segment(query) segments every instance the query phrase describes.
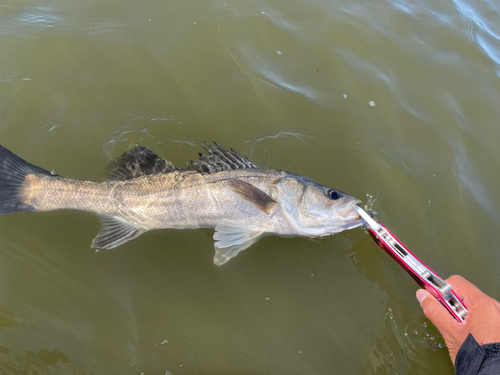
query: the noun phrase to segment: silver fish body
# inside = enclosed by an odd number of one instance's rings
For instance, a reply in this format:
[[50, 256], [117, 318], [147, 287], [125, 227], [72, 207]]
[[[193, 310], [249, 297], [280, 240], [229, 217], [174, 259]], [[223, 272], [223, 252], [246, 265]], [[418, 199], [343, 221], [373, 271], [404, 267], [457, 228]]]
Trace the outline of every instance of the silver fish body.
[[[149, 230], [165, 228], [183, 229], [192, 228], [215, 228], [215, 263], [221, 265], [255, 242], [264, 234], [313, 237], [329, 235], [359, 226], [362, 222], [353, 207], [361, 201], [336, 190], [327, 188], [305, 177], [282, 171], [259, 168], [233, 151], [227, 151], [216, 143], [216, 147], [207, 146], [208, 155], [201, 155], [200, 160], [191, 163], [189, 169], [179, 170], [170, 163], [156, 156], [152, 151], [139, 146], [117, 159], [111, 180], [100, 182], [72, 180], [53, 175], [24, 161], [2, 147], [0, 151], [0, 158], [3, 162], [0, 173], [10, 172], [11, 178], [4, 182], [0, 176], [0, 199], [5, 196], [7, 204], [0, 208], [0, 213], [19, 211], [47, 211], [65, 209], [94, 212], [101, 218], [101, 229], [91, 246], [98, 248], [113, 248]], [[6, 196], [15, 190], [17, 194]]]

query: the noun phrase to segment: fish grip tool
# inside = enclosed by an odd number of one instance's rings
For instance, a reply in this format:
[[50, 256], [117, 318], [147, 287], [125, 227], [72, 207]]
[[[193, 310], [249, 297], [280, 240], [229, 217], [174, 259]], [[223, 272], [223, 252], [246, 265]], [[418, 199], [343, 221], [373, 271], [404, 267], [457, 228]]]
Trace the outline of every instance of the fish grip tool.
[[453, 291], [451, 286], [442, 279], [433, 271], [422, 262], [401, 243], [386, 227], [372, 219], [368, 213], [358, 206], [354, 206], [357, 212], [365, 222], [365, 226], [369, 233], [376, 243], [394, 259], [402, 268], [406, 270], [420, 286], [430, 292], [448, 311], [458, 322], [462, 322], [467, 314], [467, 310], [464, 304]]

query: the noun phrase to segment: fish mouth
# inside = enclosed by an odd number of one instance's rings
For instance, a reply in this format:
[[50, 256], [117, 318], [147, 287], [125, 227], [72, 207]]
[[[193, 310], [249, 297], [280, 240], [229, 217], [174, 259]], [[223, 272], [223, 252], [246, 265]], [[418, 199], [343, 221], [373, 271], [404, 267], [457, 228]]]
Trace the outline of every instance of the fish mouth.
[[356, 221], [361, 220], [361, 218], [354, 208], [356, 206], [362, 203], [360, 199], [356, 199], [352, 201], [339, 207], [333, 207], [334, 211], [344, 220], [342, 221]]

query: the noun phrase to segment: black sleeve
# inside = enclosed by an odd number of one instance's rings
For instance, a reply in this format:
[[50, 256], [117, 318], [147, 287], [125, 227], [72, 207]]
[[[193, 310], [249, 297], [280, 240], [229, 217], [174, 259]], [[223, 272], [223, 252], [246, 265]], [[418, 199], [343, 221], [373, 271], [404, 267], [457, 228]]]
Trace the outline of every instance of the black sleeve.
[[455, 371], [457, 375], [500, 375], [500, 343], [495, 343], [480, 345], [477, 343], [472, 334], [469, 334], [459, 350], [455, 362]]

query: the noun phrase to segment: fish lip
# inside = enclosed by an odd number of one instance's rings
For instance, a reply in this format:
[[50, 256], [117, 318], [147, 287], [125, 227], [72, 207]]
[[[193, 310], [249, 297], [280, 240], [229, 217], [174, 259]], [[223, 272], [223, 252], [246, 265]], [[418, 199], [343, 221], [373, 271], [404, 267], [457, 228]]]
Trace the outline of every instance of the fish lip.
[[358, 213], [354, 210], [354, 207], [362, 203], [362, 201], [358, 199], [355, 199], [347, 204], [345, 207], [338, 209], [340, 208], [333, 207], [336, 213], [345, 221], [354, 221], [361, 220], [361, 218]]

